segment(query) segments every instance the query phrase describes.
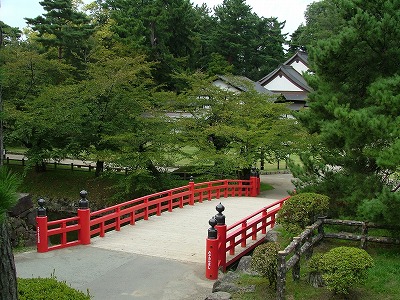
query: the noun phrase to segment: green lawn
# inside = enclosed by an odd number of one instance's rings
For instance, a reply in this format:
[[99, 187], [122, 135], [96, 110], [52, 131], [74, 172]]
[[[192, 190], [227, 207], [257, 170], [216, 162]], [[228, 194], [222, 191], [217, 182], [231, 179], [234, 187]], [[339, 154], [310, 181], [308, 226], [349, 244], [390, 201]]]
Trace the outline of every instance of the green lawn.
[[82, 189], [88, 191], [88, 198], [89, 200], [100, 204], [105, 202], [113, 195], [114, 191], [112, 187], [116, 184], [117, 180], [103, 177], [97, 178], [94, 176], [94, 172], [83, 171], [75, 170], [76, 171], [58, 169], [56, 170], [51, 170], [41, 173], [35, 173], [33, 170], [29, 171], [24, 175], [24, 167], [10, 164], [9, 168], [13, 171], [21, 175], [23, 179], [21, 186], [19, 190], [22, 193], [30, 193], [35, 203], [40, 197], [48, 198], [63, 199], [70, 201], [78, 201], [80, 197], [79, 193]]
[[[287, 273], [286, 299], [291, 300], [342, 300], [346, 299], [357, 300], [396, 300], [400, 299], [400, 246], [393, 246], [370, 243], [367, 252], [374, 258], [375, 266], [369, 270], [367, 282], [362, 286], [353, 288], [347, 298], [341, 296], [335, 295], [326, 288], [315, 288], [307, 283], [307, 263], [303, 257], [301, 261], [301, 277], [299, 282], [294, 282], [291, 277], [291, 271]], [[241, 286], [256, 285], [256, 291], [253, 293], [234, 293], [232, 299], [241, 300], [271, 300], [275, 299], [275, 290], [269, 286], [268, 280], [257, 276], [243, 275], [238, 282]], [[315, 250], [314, 253], [325, 252], [334, 247], [343, 246], [358, 246], [359, 242], [355, 243], [346, 241], [334, 240], [325, 239]]]

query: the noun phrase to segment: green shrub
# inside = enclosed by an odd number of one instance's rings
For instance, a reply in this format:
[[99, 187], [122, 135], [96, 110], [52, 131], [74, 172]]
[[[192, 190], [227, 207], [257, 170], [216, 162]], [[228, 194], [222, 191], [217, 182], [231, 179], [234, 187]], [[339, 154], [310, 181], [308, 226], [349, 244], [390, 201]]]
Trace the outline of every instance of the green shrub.
[[53, 278], [32, 278], [28, 279], [18, 278], [18, 292], [19, 300], [42, 300], [46, 299], [59, 300], [85, 300], [90, 299], [90, 296], [85, 294], [70, 287], [64, 282], [60, 282]]
[[277, 262], [277, 254], [279, 250], [279, 244], [274, 242], [269, 242], [260, 245], [256, 247], [253, 253], [251, 264], [252, 269], [258, 272], [261, 276], [265, 277], [269, 280], [270, 286], [276, 286]]
[[297, 194], [285, 201], [281, 209], [278, 213], [277, 222], [278, 223], [283, 226], [284, 229], [293, 234], [297, 234], [304, 230], [306, 226], [311, 225], [315, 221], [318, 216], [323, 215], [327, 212], [329, 205], [330, 198], [327, 196], [314, 193], [300, 193], [302, 194]]
[[367, 269], [372, 267], [374, 264], [372, 258], [365, 250], [353, 247], [337, 247], [324, 254], [321, 259], [315, 261], [319, 263], [319, 270], [323, 273], [322, 277], [328, 289], [337, 294], [348, 294], [351, 287], [355, 285], [364, 283], [364, 282], [367, 277]]

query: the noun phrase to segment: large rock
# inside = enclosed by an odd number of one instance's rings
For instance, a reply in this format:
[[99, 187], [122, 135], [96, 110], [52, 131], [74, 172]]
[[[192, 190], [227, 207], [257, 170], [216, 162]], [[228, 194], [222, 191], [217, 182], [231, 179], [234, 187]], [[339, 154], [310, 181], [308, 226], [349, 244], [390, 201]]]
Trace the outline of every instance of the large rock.
[[258, 272], [254, 271], [251, 266], [251, 262], [252, 258], [251, 256], [243, 256], [240, 260], [236, 269], [236, 272], [255, 276], [259, 275]]
[[243, 256], [240, 260], [236, 269], [236, 272], [247, 273], [251, 273], [251, 256]]
[[25, 214], [30, 211], [33, 207], [33, 203], [30, 194], [20, 194], [20, 196], [18, 200], [16, 205], [9, 211], [9, 215], [12, 217], [16, 217]]
[[268, 231], [265, 237], [265, 242], [277, 242], [278, 240], [278, 238], [279, 232], [276, 231], [272, 229]]
[[239, 290], [239, 288], [235, 282], [239, 278], [239, 274], [235, 272], [229, 271], [220, 279], [219, 279], [214, 283], [212, 292], [220, 292], [218, 291], [227, 292], [235, 292]]

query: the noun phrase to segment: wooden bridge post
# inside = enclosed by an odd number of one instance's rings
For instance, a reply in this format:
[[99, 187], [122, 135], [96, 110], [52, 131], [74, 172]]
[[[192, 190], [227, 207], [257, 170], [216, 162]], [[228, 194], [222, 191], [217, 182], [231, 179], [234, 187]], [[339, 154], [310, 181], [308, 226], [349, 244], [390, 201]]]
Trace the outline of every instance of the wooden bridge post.
[[218, 262], [219, 260], [218, 266], [222, 268], [224, 272], [226, 269], [226, 238], [227, 226], [225, 223], [225, 217], [222, 213], [225, 209], [221, 202], [215, 207], [218, 213], [218, 214], [215, 215], [215, 220], [217, 221], [217, 225], [215, 226], [218, 233]]
[[251, 197], [255, 197], [258, 196], [258, 180], [256, 170], [254, 167], [251, 169], [250, 180], [250, 186], [251, 184], [250, 191], [250, 195]]
[[194, 205], [194, 181], [193, 176], [190, 176], [189, 185], [190, 194], [189, 197], [189, 205]]
[[207, 279], [214, 280], [218, 279], [218, 241], [217, 237], [218, 233], [215, 227], [217, 223], [217, 222], [214, 217], [209, 220], [209, 225], [211, 226], [208, 230], [208, 236], [206, 242], [206, 270], [205, 274]]
[[81, 242], [82, 245], [86, 245], [90, 244], [90, 214], [89, 203], [87, 197], [87, 191], [83, 190], [80, 193], [81, 198], [79, 201], [79, 205], [78, 212], [79, 222], [81, 227], [79, 233], [79, 238]]
[[36, 221], [37, 227], [37, 251], [40, 253], [48, 252], [48, 244], [47, 223], [47, 219], [46, 208], [44, 207], [45, 203], [45, 199], [39, 199], [38, 202], [39, 208], [38, 206], [37, 213]]

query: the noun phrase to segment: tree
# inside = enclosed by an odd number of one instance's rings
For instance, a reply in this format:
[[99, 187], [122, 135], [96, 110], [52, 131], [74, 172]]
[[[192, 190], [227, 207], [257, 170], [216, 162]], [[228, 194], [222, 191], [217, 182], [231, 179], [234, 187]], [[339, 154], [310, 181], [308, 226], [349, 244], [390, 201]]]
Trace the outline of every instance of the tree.
[[51, 55], [51, 50], [56, 49], [56, 57], [60, 60], [64, 59], [69, 63], [77, 67], [81, 67], [82, 62], [84, 62], [88, 53], [89, 45], [88, 41], [93, 31], [89, 18], [83, 13], [78, 11], [74, 5], [72, 0], [44, 0], [39, 2], [46, 12], [41, 16], [34, 18], [26, 18], [27, 24], [31, 26], [33, 30], [38, 33], [36, 39]]
[[253, 80], [257, 80], [274, 69], [284, 57], [283, 46], [285, 38], [281, 31], [285, 23], [279, 23], [276, 18], [261, 18], [252, 12], [252, 8], [246, 4], [246, 0], [225, 0], [222, 4], [215, 7], [215, 15], [217, 19], [217, 26], [211, 31], [213, 42], [212, 46], [213, 51], [222, 55], [234, 68], [233, 72], [234, 74], [248, 77]]
[[234, 69], [234, 74], [249, 77], [250, 79], [257, 80], [275, 68], [279, 61], [282, 61], [284, 57], [283, 46], [285, 39], [281, 32], [285, 23], [279, 23], [276, 18], [261, 18], [252, 12], [252, 8], [246, 4], [246, 0], [224, 0], [222, 4], [215, 7], [215, 15], [217, 19], [217, 26], [212, 30], [213, 46], [213, 51], [220, 54], [226, 59], [228, 63], [233, 65]]
[[17, 193], [16, 193], [19, 182], [17, 177], [9, 172], [3, 167], [0, 166], [0, 262], [0, 298], [13, 300], [18, 299], [16, 271], [12, 249], [7, 225], [6, 216], [7, 212], [15, 203], [17, 199]]
[[88, 144], [85, 149], [93, 149], [92, 152], [96, 153], [98, 163], [96, 174], [98, 175], [102, 168], [105, 157], [110, 155], [109, 151], [114, 151], [118, 152], [119, 146], [112, 137], [125, 134], [140, 124], [143, 113], [147, 112], [151, 108], [150, 95], [151, 87], [152, 83], [150, 75], [150, 64], [146, 62], [142, 56], [129, 58], [125, 57], [111, 59], [104, 62], [98, 62], [91, 67], [89, 80], [82, 83], [84, 88], [82, 101], [83, 114], [81, 119], [83, 128], [82, 145]]
[[[336, 214], [355, 215], [362, 203], [376, 204], [386, 190], [396, 190], [400, 187], [394, 183], [395, 175], [399, 170], [399, 119], [400, 109], [398, 95], [400, 84], [400, 75], [397, 66], [400, 54], [396, 41], [400, 38], [400, 30], [396, 25], [400, 20], [400, 1], [377, 1], [338, 0], [333, 2], [338, 6], [342, 19], [347, 20], [339, 34], [320, 41], [310, 52], [310, 58], [315, 74], [307, 77], [314, 90], [309, 96], [309, 109], [299, 113], [298, 118], [312, 134], [318, 134], [319, 143], [313, 150], [305, 165], [310, 173], [304, 167], [294, 175], [305, 176], [296, 186], [304, 190], [310, 189], [330, 196], [336, 200]], [[381, 217], [386, 205], [381, 205], [374, 216]], [[397, 192], [394, 197], [400, 197]]]
[[292, 35], [289, 44], [289, 53], [292, 54], [299, 50], [307, 51], [307, 49], [314, 45], [319, 41], [333, 36], [339, 33], [339, 32], [345, 24], [347, 16], [345, 12], [339, 11], [346, 8], [339, 5], [336, 0], [323, 0], [314, 2], [308, 5], [304, 14], [306, 22], [306, 25], [301, 24]]
[[187, 90], [180, 94], [174, 110], [189, 113], [189, 117], [177, 119], [176, 124], [181, 144], [195, 148], [196, 152], [190, 154], [194, 165], [202, 166], [203, 171], [215, 175], [230, 176], [239, 175], [245, 177], [249, 175], [251, 167], [260, 159], [261, 149], [275, 150], [284, 149], [289, 152], [296, 142], [296, 136], [301, 133], [294, 120], [282, 117], [289, 112], [285, 104], [274, 103], [270, 96], [255, 91], [253, 83], [244, 77], [229, 77], [229, 82], [235, 86], [240, 86], [246, 91], [240, 92], [235, 92], [215, 86], [212, 82], [212, 78], [208, 77], [201, 73], [197, 73], [187, 78], [188, 86]]
[[[7, 45], [12, 45], [18, 42], [18, 40], [21, 36], [20, 29], [11, 27], [4, 23], [5, 22], [0, 21], [0, 51], [1, 55], [0, 64], [0, 68], [5, 63], [3, 58], [4, 54], [4, 47]], [[4, 110], [3, 99], [3, 75], [4, 74], [0, 73], [0, 168], [3, 164], [3, 160], [4, 158], [3, 154], [5, 150], [4, 145], [4, 113], [3, 115]]]
[[4, 103], [4, 133], [6, 142], [24, 145], [28, 150], [29, 164], [36, 167], [37, 171], [44, 171], [44, 160], [62, 156], [59, 151], [54, 151], [54, 147], [61, 148], [60, 144], [64, 143], [64, 139], [60, 134], [65, 127], [63, 123], [68, 113], [56, 107], [52, 100], [54, 93], [53, 87], [71, 82], [73, 68], [56, 60], [49, 60], [36, 52], [25, 49], [25, 45], [16, 47], [6, 47], [3, 51], [4, 64], [1, 68], [4, 76], [1, 78], [2, 96]]
[[103, 4], [104, 8], [109, 11], [109, 17], [116, 22], [112, 28], [116, 35], [116, 39], [129, 47], [130, 51], [142, 53], [147, 55], [149, 61], [157, 62], [152, 71], [153, 76], [157, 83], [166, 85], [171, 89], [175, 88], [170, 74], [184, 70], [188, 67], [192, 59], [198, 43], [197, 35], [194, 31], [198, 22], [199, 15], [192, 6], [189, 0], [174, 0], [170, 1], [156, 0], [139, 1], [137, 0], [106, 0]]

